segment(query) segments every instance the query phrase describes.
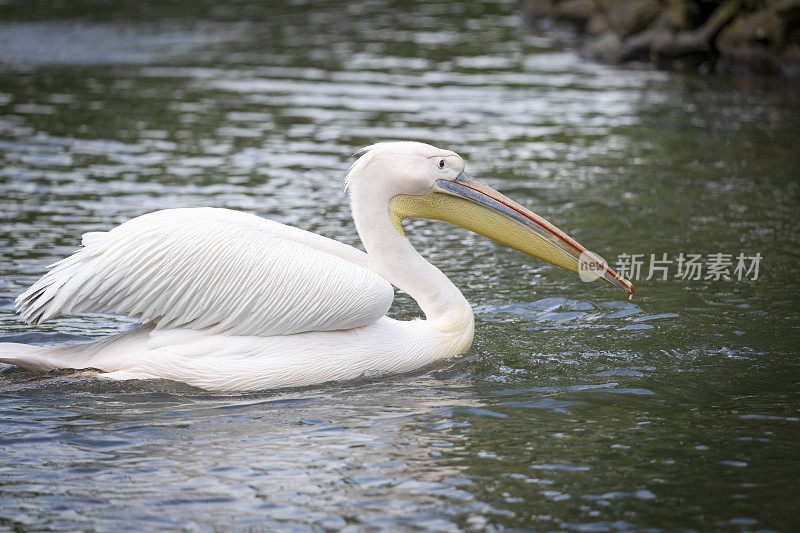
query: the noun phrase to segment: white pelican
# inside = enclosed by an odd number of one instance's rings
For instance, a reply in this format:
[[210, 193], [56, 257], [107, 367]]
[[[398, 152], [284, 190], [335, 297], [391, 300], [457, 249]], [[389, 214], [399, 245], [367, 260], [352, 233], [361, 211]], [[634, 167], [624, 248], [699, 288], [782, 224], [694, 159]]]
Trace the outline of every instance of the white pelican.
[[[324, 237], [239, 211], [209, 207], [160, 210], [134, 218], [109, 231], [83, 234], [81, 250], [51, 266], [51, 270], [15, 300], [22, 319], [35, 325], [59, 315], [87, 312], [116, 313], [136, 318], [143, 324], [127, 332], [89, 344], [42, 347], [0, 342], [0, 361], [32, 370], [97, 369], [99, 376], [118, 380], [164, 378], [211, 390], [252, 390], [315, 385], [325, 382], [407, 372], [466, 351], [474, 338], [473, 310], [456, 286], [414, 249], [403, 233], [402, 220], [407, 217], [420, 217], [450, 222], [576, 273], [582, 260], [589, 256], [601, 279], [633, 295], [633, 285], [588, 253], [586, 249], [546, 220], [465, 174], [465, 163], [456, 153], [417, 142], [390, 142], [366, 147], [346, 176], [354, 221], [367, 253]], [[393, 300], [393, 284], [416, 300], [427, 319], [398, 321], [385, 316]]]

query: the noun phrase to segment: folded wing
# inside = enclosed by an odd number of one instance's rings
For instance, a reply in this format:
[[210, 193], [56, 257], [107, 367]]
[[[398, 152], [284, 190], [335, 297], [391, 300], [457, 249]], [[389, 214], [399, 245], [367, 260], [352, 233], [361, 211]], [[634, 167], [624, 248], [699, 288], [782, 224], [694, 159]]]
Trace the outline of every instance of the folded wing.
[[184, 327], [234, 335], [283, 335], [301, 332], [349, 329], [372, 323], [388, 312], [393, 296], [392, 286], [374, 271], [374, 266], [366, 254], [339, 242], [246, 213], [216, 208], [167, 209], [137, 217], [107, 232], [85, 234], [79, 251], [51, 266], [49, 272], [16, 299], [16, 305], [25, 321], [39, 323], [59, 315], [87, 312], [112, 312], [133, 317], [162, 329]]

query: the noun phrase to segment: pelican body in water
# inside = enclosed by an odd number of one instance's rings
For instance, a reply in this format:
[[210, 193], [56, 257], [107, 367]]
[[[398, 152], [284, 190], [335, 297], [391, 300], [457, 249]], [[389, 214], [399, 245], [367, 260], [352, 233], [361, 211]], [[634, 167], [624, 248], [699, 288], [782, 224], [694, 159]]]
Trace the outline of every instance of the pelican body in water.
[[[447, 221], [576, 273], [587, 256], [598, 278], [633, 294], [633, 286], [566, 234], [536, 214], [470, 177], [457, 153], [416, 142], [395, 142], [370, 145], [350, 169], [346, 178], [355, 224], [367, 253], [328, 238], [239, 211], [209, 207], [169, 209], [142, 215], [106, 232], [84, 233], [81, 250], [51, 266], [48, 272], [15, 300], [22, 319], [35, 325], [59, 315], [87, 312], [116, 313], [136, 318], [143, 324], [132, 330], [89, 344], [41, 347], [0, 342], [0, 361], [36, 371], [59, 369], [96, 369], [100, 377], [118, 380], [164, 378], [211, 390], [251, 390], [306, 386], [335, 381], [407, 372], [467, 351], [474, 337], [473, 310], [457, 287], [414, 249], [404, 234], [402, 220], [410, 216]], [[401, 322], [385, 316], [393, 300], [393, 285], [414, 298], [427, 318]]]

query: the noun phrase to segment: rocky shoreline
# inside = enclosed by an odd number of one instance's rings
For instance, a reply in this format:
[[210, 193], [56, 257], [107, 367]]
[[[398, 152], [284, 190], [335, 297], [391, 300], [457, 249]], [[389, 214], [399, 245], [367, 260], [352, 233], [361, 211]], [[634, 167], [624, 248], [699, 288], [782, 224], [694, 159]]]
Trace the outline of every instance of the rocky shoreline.
[[575, 30], [580, 39], [582, 51], [593, 58], [608, 63], [619, 63], [635, 60], [651, 61], [661, 67], [696, 70], [703, 73], [750, 74], [773, 74], [800, 79], [800, 0], [742, 0], [712, 1], [677, 0], [521, 0], [520, 10], [530, 23], [540, 28], [569, 27]]

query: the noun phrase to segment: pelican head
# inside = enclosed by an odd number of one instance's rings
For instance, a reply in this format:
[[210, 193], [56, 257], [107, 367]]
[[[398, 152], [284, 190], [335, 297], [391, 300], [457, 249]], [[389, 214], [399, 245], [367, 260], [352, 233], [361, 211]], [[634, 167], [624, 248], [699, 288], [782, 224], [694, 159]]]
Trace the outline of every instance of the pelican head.
[[424, 218], [449, 222], [570, 271], [581, 274], [582, 279], [599, 279], [623, 290], [631, 297], [635, 291], [632, 283], [615, 272], [601, 259], [542, 217], [466, 174], [464, 160], [454, 152], [418, 142], [387, 142], [373, 145], [361, 150], [362, 155], [353, 165], [347, 175], [346, 186], [350, 189], [354, 213], [360, 207], [356, 199], [368, 197], [372, 206], [388, 206], [388, 216], [396, 231], [405, 238], [402, 222], [405, 218]]

